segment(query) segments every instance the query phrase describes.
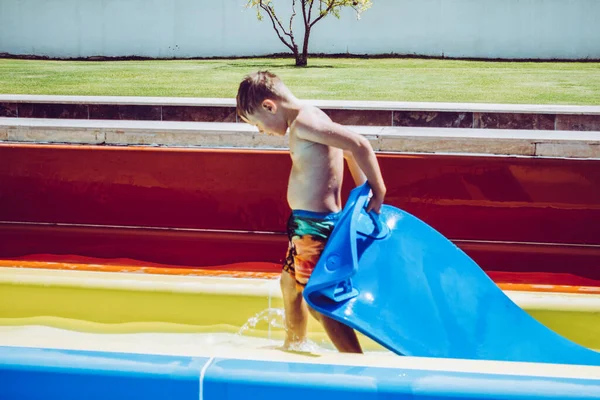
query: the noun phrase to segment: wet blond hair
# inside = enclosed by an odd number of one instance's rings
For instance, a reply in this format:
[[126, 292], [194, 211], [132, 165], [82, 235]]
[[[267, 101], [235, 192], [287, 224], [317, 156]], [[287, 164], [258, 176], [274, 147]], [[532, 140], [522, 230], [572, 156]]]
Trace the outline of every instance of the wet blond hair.
[[268, 71], [259, 71], [247, 75], [242, 81], [239, 86], [236, 98], [237, 108], [237, 114], [241, 117], [246, 118], [257, 110], [265, 99], [269, 99], [280, 100], [284, 98], [285, 94], [283, 88], [283, 84], [279, 77]]

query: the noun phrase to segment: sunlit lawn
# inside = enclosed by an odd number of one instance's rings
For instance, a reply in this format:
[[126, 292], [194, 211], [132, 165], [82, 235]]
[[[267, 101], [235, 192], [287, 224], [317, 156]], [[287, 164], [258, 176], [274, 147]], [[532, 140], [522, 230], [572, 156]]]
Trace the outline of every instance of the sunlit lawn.
[[71, 61], [0, 59], [0, 94], [35, 94], [188, 97], [213, 97], [234, 98], [240, 79], [247, 73], [259, 69], [267, 69], [279, 74], [299, 98], [318, 99], [512, 103], [600, 105], [600, 63], [582, 62], [503, 62], [392, 58], [382, 59], [309, 58], [309, 68], [295, 68], [292, 59], [255, 58], [257, 59], [209, 60], [87, 61]]

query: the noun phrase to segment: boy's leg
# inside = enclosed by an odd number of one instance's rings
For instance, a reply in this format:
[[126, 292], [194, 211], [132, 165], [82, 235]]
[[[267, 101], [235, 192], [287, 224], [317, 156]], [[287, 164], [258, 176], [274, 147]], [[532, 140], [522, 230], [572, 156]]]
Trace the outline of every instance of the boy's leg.
[[363, 353], [355, 331], [350, 327], [340, 322], [330, 318], [318, 312], [310, 307], [308, 307], [311, 314], [321, 323], [330, 339], [338, 350], [343, 353]]
[[285, 320], [286, 338], [284, 344], [284, 348], [288, 348], [292, 345], [301, 343], [306, 339], [307, 331], [308, 310], [301, 293], [297, 291], [295, 278], [288, 272], [285, 269], [282, 273], [280, 282], [284, 304]]
[[348, 326], [326, 316], [307, 306], [301, 292], [298, 291], [295, 278], [288, 272], [284, 270], [282, 273], [280, 283], [282, 291], [284, 305], [286, 337], [284, 344], [284, 348], [288, 348], [292, 345], [301, 343], [306, 340], [307, 333], [308, 311], [322, 324], [328, 336], [335, 346], [340, 352], [354, 353], [363, 353], [360, 344], [354, 330]]
[[297, 284], [297, 279], [302, 284], [306, 284], [320, 257], [334, 226], [333, 219], [312, 219], [293, 215], [288, 222], [288, 235], [290, 243], [280, 282], [282, 290], [286, 317], [286, 338], [284, 346], [288, 348], [290, 344], [303, 342], [306, 338], [307, 328], [308, 310], [322, 324], [331, 341], [340, 352], [363, 353], [354, 330], [346, 325], [325, 316], [308, 307]]

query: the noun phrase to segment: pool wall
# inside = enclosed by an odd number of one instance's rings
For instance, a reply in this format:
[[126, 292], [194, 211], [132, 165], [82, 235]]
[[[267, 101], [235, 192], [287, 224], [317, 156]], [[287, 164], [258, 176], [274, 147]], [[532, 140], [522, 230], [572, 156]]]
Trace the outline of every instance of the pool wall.
[[[49, 254], [68, 256], [73, 255], [105, 259], [122, 258], [187, 267], [196, 267], [253, 261], [281, 263], [287, 245], [284, 228], [290, 211], [284, 197], [291, 162], [285, 149], [260, 149], [222, 148], [192, 148], [0, 143], [0, 258], [12, 258]], [[407, 141], [401, 134], [365, 133], [378, 147], [378, 157], [388, 188], [386, 202], [414, 214], [438, 230], [473, 258], [486, 272], [555, 273], [556, 281], [543, 283], [598, 286], [600, 250], [600, 190], [600, 159], [510, 155], [519, 149], [537, 149], [542, 138], [502, 139], [503, 132], [492, 140], [483, 137], [443, 138], [436, 141], [437, 150], [464, 148], [471, 152], [460, 154], [393, 151], [420, 142], [422, 151], [434, 147], [425, 134]], [[161, 132], [164, 126], [158, 125], [151, 129], [110, 128], [113, 137], [166, 138], [178, 132]], [[185, 134], [193, 138], [211, 136], [226, 141], [237, 135], [244, 138], [258, 136], [246, 130], [231, 135], [213, 134], [197, 126]], [[477, 154], [486, 148], [477, 146], [484, 140], [500, 142], [508, 155]], [[88, 134], [95, 129], [37, 127], [29, 132]], [[349, 191], [351, 177], [345, 176], [344, 195]], [[557, 144], [547, 138], [546, 148], [556, 148]]]
[[[40, 145], [0, 144], [0, 257], [17, 259], [52, 255], [53, 259], [85, 256], [109, 259], [131, 258], [143, 262], [165, 262], [189, 268], [256, 260], [275, 264], [286, 243], [282, 229], [287, 213], [283, 196], [290, 160], [283, 150], [264, 150]], [[336, 357], [294, 359], [242, 358], [233, 354], [210, 354], [204, 349], [176, 355], [122, 349], [118, 352], [64, 348], [32, 348], [5, 341], [0, 349], [0, 399], [163, 398], [183, 399], [295, 398], [406, 398], [425, 399], [567, 399], [600, 398], [600, 369], [580, 366], [550, 366], [538, 364], [475, 362], [466, 367], [463, 360], [420, 360], [394, 356], [394, 362], [331, 362]], [[488, 272], [517, 271], [522, 274], [553, 271], [564, 282], [597, 282], [598, 276], [598, 160], [519, 155], [393, 153], [377, 150], [385, 174], [391, 177], [390, 201], [432, 223], [475, 258]], [[88, 330], [155, 331], [157, 320], [162, 329], [196, 331], [199, 324], [237, 327], [254, 313], [272, 307], [281, 307], [276, 280], [207, 279], [77, 271], [49, 271], [3, 268], [0, 286], [0, 306], [3, 328], [34, 324]], [[592, 295], [521, 293], [514, 300], [530, 312], [559, 320], [558, 326], [578, 334], [598, 325], [598, 298]], [[513, 150], [556, 149], [557, 143], [517, 142]], [[51, 338], [30, 337], [38, 347]], [[127, 132], [116, 129], [112, 137], [128, 138]], [[137, 138], [153, 137], [149, 131], [136, 131]], [[380, 134], [369, 138], [383, 144]], [[408, 144], [400, 134], [395, 143]], [[469, 149], [471, 138], [460, 143]], [[232, 312], [242, 303], [244, 312]], [[74, 326], [59, 325], [73, 320]]]
[[[567, 367], [554, 366], [555, 372], [549, 375], [533, 371], [529, 376], [510, 373], [506, 367], [503, 373], [479, 371], [453, 371], [442, 368], [425, 369], [376, 367], [355, 365], [339, 365], [273, 361], [212, 357], [191, 357], [11, 347], [0, 347], [0, 398], [26, 400], [55, 398], [66, 399], [175, 399], [179, 400], [260, 398], [319, 399], [343, 398], [360, 400], [397, 398], [426, 399], [600, 399], [600, 369], [592, 367], [574, 367], [569, 378], [560, 375]], [[571, 376], [579, 371], [587, 373], [584, 379]], [[535, 371], [535, 365], [527, 366]]]

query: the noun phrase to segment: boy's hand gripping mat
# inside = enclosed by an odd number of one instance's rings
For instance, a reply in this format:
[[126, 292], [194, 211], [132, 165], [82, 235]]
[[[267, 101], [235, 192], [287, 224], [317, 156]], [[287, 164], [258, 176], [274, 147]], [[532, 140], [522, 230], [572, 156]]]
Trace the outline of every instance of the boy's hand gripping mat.
[[309, 305], [318, 311], [357, 330], [399, 355], [593, 365], [600, 365], [600, 354], [568, 340], [538, 322], [510, 300], [473, 260], [437, 231], [417, 218], [399, 209], [384, 204], [379, 215], [365, 211], [370, 189], [368, 183], [352, 191], [343, 212], [303, 293]]

